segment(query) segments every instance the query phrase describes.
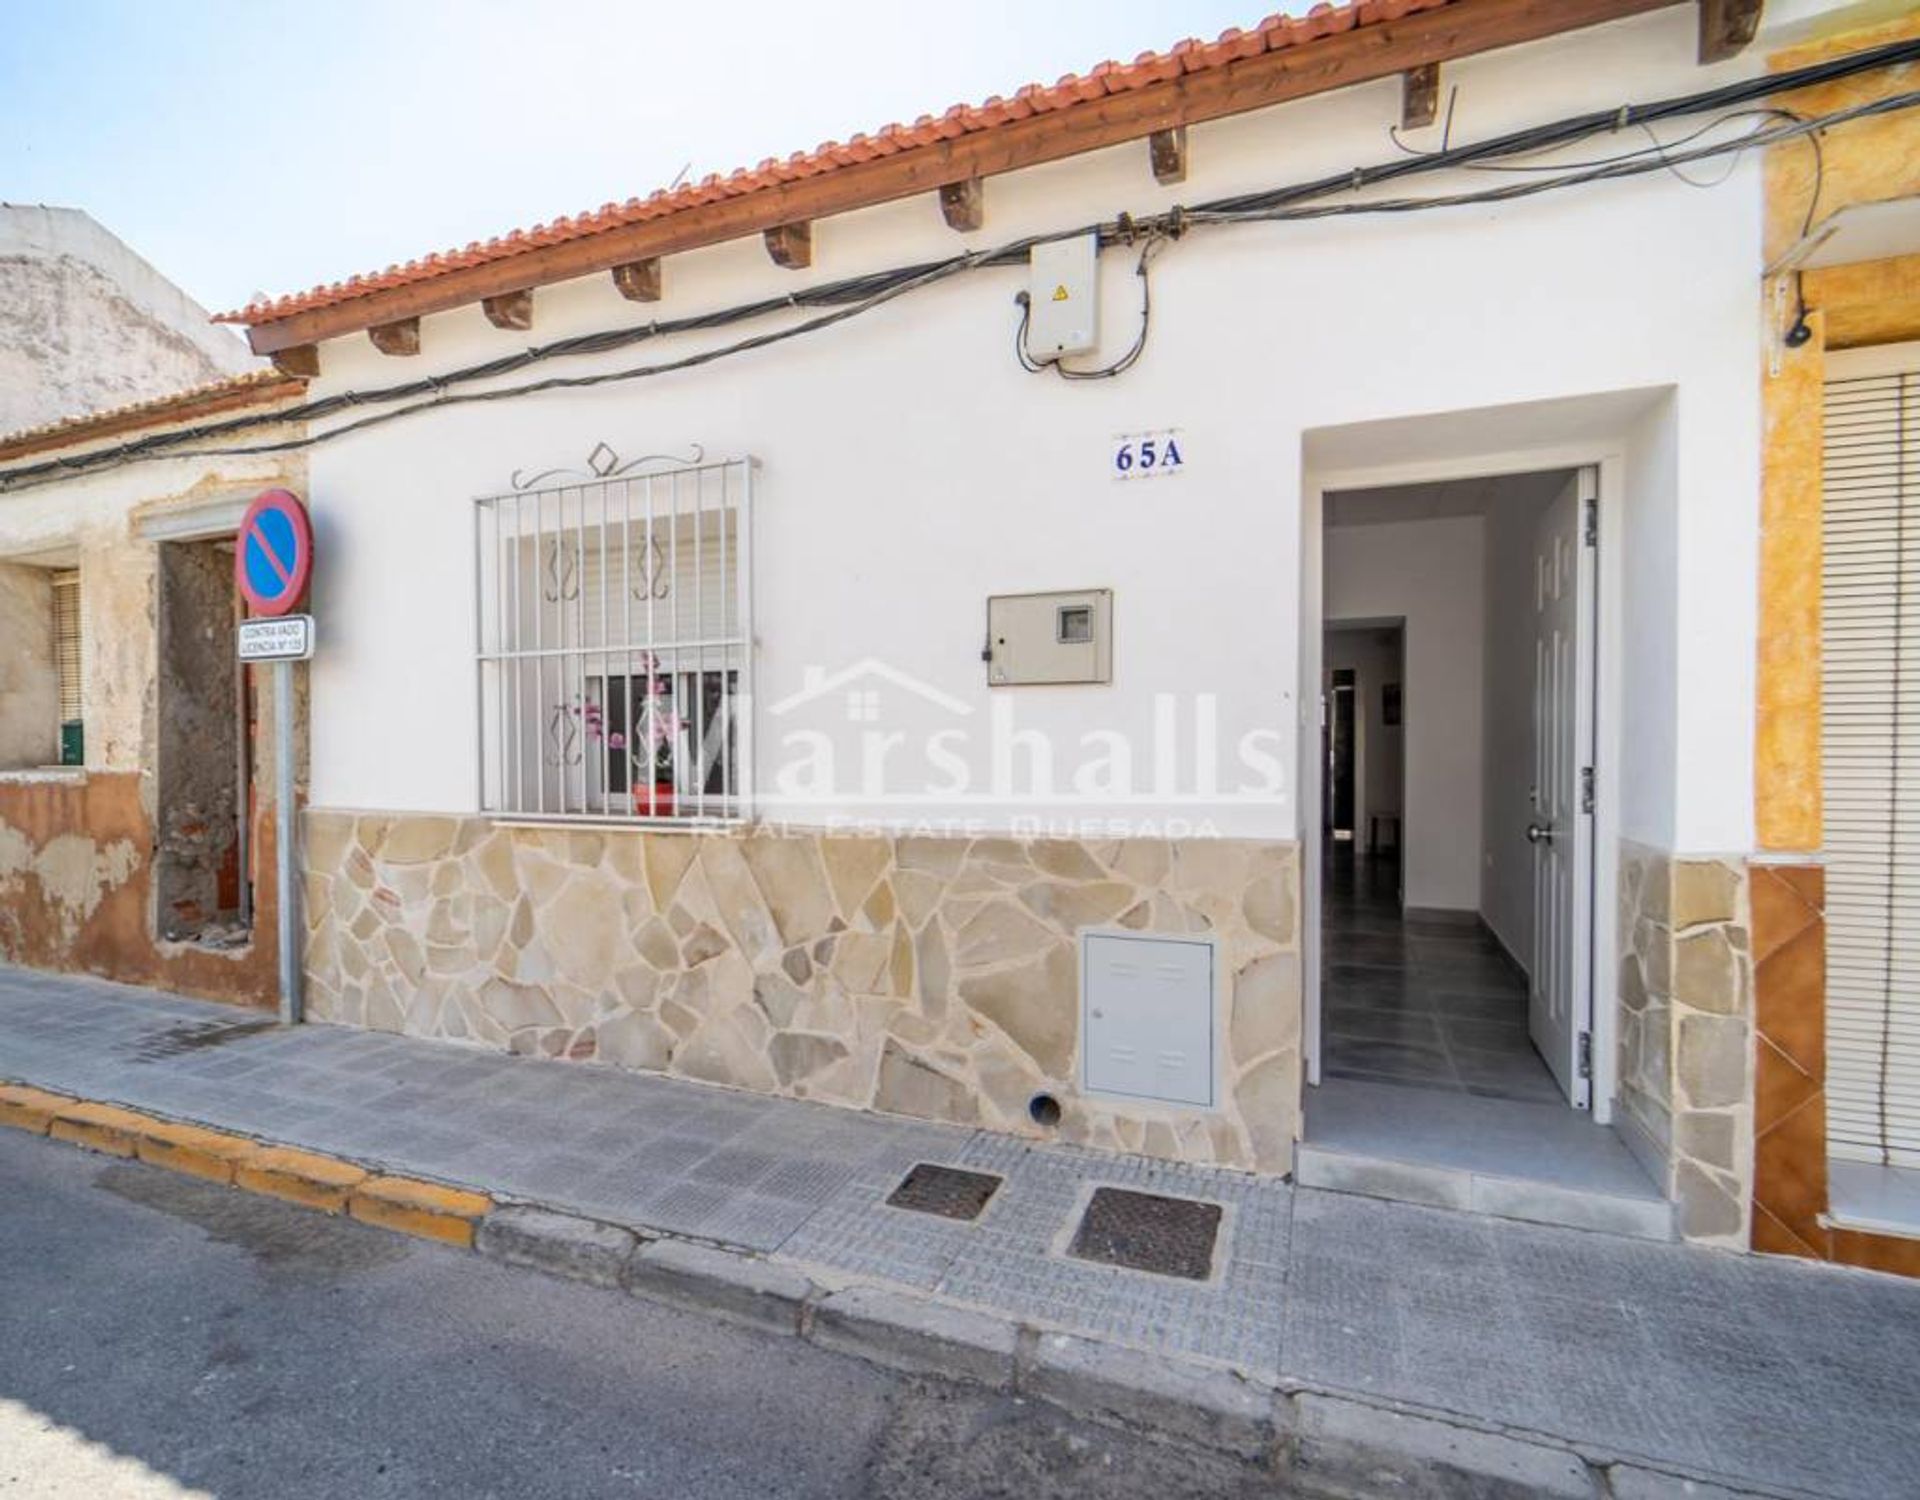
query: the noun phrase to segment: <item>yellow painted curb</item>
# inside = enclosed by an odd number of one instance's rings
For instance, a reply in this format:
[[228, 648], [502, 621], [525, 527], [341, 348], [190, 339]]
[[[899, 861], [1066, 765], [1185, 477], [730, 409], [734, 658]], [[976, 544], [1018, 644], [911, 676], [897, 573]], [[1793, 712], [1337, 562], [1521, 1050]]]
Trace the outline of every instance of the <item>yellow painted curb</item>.
[[492, 1209], [492, 1201], [487, 1195], [403, 1177], [381, 1176], [362, 1183], [352, 1194], [348, 1208], [352, 1217], [377, 1226], [466, 1248], [472, 1248], [477, 1222]]
[[300, 1148], [264, 1145], [248, 1138], [192, 1124], [158, 1119], [108, 1104], [77, 1100], [23, 1085], [0, 1086], [0, 1123], [45, 1133], [61, 1140], [331, 1213], [345, 1212], [370, 1225], [464, 1248], [472, 1248], [478, 1223], [495, 1207], [487, 1194], [400, 1176], [377, 1176], [349, 1161]]
[[29, 1130], [39, 1134], [47, 1134], [53, 1119], [60, 1111], [77, 1103], [75, 1099], [23, 1085], [0, 1085], [0, 1126]]
[[53, 1117], [49, 1132], [52, 1137], [118, 1156], [131, 1158], [135, 1155], [138, 1139], [159, 1122], [147, 1116], [115, 1106], [90, 1102], [79, 1102], [59, 1110]]
[[157, 1121], [136, 1143], [139, 1160], [159, 1167], [222, 1183], [232, 1183], [239, 1163], [259, 1153], [262, 1148], [249, 1139], [197, 1126]]
[[332, 1213], [343, 1212], [353, 1189], [369, 1176], [365, 1169], [332, 1157], [288, 1147], [261, 1147], [235, 1164], [234, 1183], [241, 1188], [278, 1197], [294, 1203]]

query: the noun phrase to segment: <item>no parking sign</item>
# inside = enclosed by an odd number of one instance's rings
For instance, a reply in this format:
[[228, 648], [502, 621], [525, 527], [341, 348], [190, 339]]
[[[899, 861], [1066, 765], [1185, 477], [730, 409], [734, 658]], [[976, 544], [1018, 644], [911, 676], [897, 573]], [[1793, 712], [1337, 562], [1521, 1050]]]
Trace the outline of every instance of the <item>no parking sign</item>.
[[304, 596], [312, 572], [313, 537], [306, 509], [292, 493], [283, 489], [271, 489], [258, 496], [247, 509], [238, 530], [235, 561], [236, 583], [254, 614], [274, 617], [289, 614]]
[[300, 890], [296, 872], [294, 687], [292, 662], [312, 656], [314, 631], [311, 616], [293, 613], [305, 595], [312, 571], [313, 539], [309, 516], [299, 499], [285, 489], [269, 489], [255, 498], [244, 514], [235, 541], [235, 583], [255, 616], [238, 627], [237, 653], [241, 661], [271, 663], [273, 687], [277, 910], [282, 1022], [291, 1024], [301, 1020], [303, 1006], [299, 908]]

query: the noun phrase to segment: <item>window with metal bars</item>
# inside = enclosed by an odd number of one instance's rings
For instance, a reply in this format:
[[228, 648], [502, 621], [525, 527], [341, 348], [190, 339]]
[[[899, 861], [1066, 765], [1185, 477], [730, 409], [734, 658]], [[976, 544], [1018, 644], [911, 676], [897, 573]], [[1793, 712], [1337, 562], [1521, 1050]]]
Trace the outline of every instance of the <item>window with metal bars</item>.
[[1827, 922], [1826, 1059], [1829, 1151], [1836, 1159], [1920, 1168], [1920, 345], [1830, 354], [1826, 389], [1823, 491], [1822, 746]]
[[734, 821], [750, 809], [751, 576], [750, 564], [751, 461], [741, 460], [660, 467], [654, 459], [624, 465], [602, 445], [577, 484], [558, 471], [536, 476], [521, 489], [476, 500], [479, 762], [482, 810], [506, 816], [575, 821]]
[[58, 695], [59, 764], [69, 766], [84, 765], [81, 584], [78, 570], [65, 570], [54, 573], [50, 580], [53, 615], [53, 642]]

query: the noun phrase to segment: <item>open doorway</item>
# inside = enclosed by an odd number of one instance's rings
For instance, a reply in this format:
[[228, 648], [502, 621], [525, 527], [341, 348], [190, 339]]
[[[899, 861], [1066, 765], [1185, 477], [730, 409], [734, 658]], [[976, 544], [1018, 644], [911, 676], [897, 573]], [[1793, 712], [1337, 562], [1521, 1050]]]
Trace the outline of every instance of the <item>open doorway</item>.
[[[1620, 1140], [1592, 1123], [1594, 797], [1597, 733], [1597, 472], [1585, 467], [1325, 493], [1322, 504], [1320, 660], [1323, 709], [1320, 762], [1318, 1086], [1309, 1091], [1303, 1178], [1324, 1186], [1418, 1182], [1427, 1200], [1460, 1202], [1467, 1180], [1550, 1182], [1642, 1201], [1658, 1195]], [[1383, 1177], [1354, 1166], [1358, 1154], [1393, 1166]], [[1405, 1174], [1407, 1164], [1438, 1169], [1442, 1185]], [[1661, 1223], [1656, 1200], [1644, 1222]]]
[[1591, 985], [1577, 949], [1590, 947], [1591, 879], [1575, 880], [1574, 860], [1592, 858], [1576, 791], [1592, 764], [1592, 567], [1587, 563], [1582, 472], [1548, 472], [1329, 494], [1325, 506], [1323, 663], [1328, 691], [1322, 863], [1322, 1076], [1586, 1108], [1588, 1070], [1581, 1052]]
[[224, 949], [247, 945], [252, 936], [253, 888], [250, 846], [253, 777], [249, 760], [254, 712], [250, 679], [235, 657], [234, 632], [241, 610], [235, 585], [232, 539], [161, 542], [156, 561], [157, 722], [155, 847], [152, 866], [155, 928], [158, 939]]
[[1323, 868], [1348, 898], [1363, 889], [1371, 899], [1399, 906], [1403, 899], [1400, 879], [1404, 794], [1404, 756], [1402, 726], [1403, 620], [1330, 622], [1324, 634], [1322, 691], [1326, 709], [1322, 746], [1322, 826]]

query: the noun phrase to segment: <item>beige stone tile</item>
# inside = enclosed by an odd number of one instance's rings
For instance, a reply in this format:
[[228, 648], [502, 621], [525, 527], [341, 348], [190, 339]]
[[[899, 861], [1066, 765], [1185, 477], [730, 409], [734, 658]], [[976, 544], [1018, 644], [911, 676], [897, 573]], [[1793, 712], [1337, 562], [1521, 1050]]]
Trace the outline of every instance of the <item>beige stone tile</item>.
[[836, 910], [824, 877], [820, 853], [813, 840], [799, 837], [755, 836], [742, 844], [748, 867], [776, 923], [780, 940], [789, 946], [823, 931]]
[[1077, 999], [1078, 977], [1076, 956], [1071, 946], [1056, 942], [1043, 956], [1015, 967], [963, 978], [958, 985], [961, 1002], [989, 1019], [1018, 1044], [1046, 1076], [1063, 1079], [1071, 1076], [1078, 1031]]
[[1745, 970], [1724, 929], [1713, 927], [1683, 933], [1675, 941], [1671, 996], [1677, 1003], [1720, 1014], [1741, 1014], [1746, 1009]]
[[1677, 861], [1672, 867], [1672, 885], [1669, 922], [1674, 928], [1681, 931], [1700, 924], [1732, 921], [1738, 913], [1741, 884], [1741, 871], [1720, 861], [1689, 861]]
[[958, 929], [954, 957], [961, 967], [970, 968], [1018, 960], [1044, 950], [1056, 940], [1043, 925], [1014, 903], [1002, 899], [986, 903]]

